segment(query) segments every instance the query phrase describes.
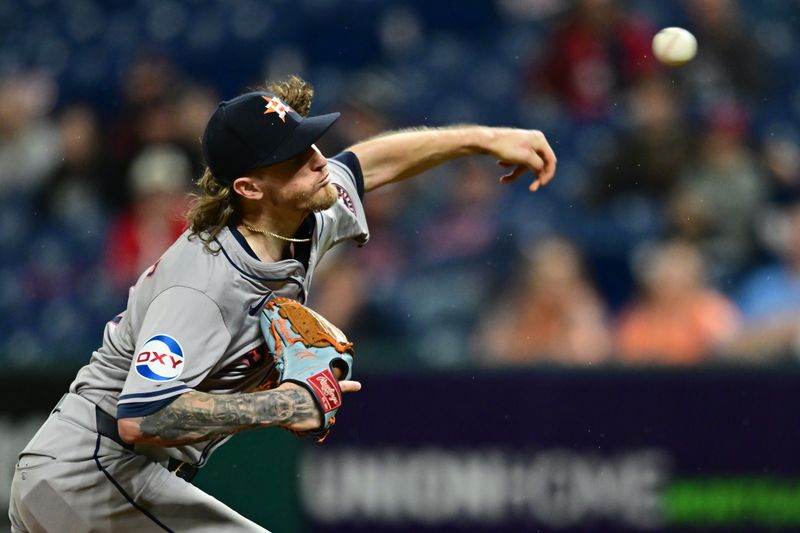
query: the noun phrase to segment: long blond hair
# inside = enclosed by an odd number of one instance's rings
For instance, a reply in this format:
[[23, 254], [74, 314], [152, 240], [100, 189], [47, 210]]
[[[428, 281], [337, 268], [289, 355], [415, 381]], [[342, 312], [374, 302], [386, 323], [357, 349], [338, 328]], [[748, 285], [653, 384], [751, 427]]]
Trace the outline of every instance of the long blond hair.
[[[187, 218], [191, 232], [189, 238], [198, 238], [205, 243], [205, 248], [211, 253], [216, 254], [220, 249], [212, 247], [212, 243], [223, 228], [240, 221], [241, 215], [238, 198], [231, 185], [216, 179], [210, 169], [206, 167], [202, 176], [196, 183], [200, 190], [192, 196], [190, 207], [187, 213]], [[307, 116], [310, 111], [314, 93], [313, 87], [295, 74], [284, 80], [270, 83], [251, 89], [255, 91], [264, 91], [274, 94], [302, 116]]]

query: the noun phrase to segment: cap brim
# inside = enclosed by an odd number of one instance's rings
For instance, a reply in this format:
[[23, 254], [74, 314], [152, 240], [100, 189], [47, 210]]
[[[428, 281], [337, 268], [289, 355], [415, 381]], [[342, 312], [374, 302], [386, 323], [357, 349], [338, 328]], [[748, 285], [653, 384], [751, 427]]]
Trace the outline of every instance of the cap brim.
[[337, 112], [318, 116], [304, 118], [297, 126], [288, 138], [287, 138], [263, 161], [256, 166], [269, 166], [283, 162], [299, 155], [318, 140], [336, 121], [341, 114]]

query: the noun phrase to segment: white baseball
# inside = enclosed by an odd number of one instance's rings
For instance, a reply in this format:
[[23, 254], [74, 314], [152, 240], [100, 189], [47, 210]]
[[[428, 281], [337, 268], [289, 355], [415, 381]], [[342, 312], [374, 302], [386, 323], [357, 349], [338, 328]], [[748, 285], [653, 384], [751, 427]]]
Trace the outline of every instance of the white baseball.
[[672, 66], [679, 66], [684, 64], [691, 60], [696, 55], [697, 49], [697, 41], [693, 34], [685, 29], [678, 27], [668, 27], [659, 31], [654, 37], [652, 43], [652, 49], [655, 56], [660, 62]]

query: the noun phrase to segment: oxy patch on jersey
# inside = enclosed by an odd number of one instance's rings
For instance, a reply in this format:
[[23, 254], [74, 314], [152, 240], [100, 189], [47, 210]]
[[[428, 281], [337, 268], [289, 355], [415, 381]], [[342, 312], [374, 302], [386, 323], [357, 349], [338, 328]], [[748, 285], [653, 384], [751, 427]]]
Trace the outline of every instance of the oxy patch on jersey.
[[143, 346], [135, 358], [134, 364], [136, 372], [142, 377], [151, 381], [162, 382], [174, 380], [181, 374], [184, 363], [184, 353], [179, 343], [172, 336], [160, 334], [150, 338]]

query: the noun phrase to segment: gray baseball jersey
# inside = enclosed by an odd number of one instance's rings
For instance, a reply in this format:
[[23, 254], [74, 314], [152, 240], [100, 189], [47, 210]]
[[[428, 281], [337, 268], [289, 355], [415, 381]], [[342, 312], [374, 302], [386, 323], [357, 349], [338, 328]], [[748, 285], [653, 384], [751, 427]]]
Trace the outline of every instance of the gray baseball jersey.
[[[346, 239], [356, 239], [363, 243], [368, 239], [367, 224], [360, 204], [359, 183], [345, 156], [329, 160], [331, 182], [339, 189], [340, 200], [330, 209], [315, 214], [307, 266], [295, 259], [264, 263], [249, 254], [244, 241], [237, 240], [231, 228], [224, 228], [213, 244], [220, 249], [217, 255], [208, 254], [199, 239], [190, 239], [188, 232], [181, 236], [150, 269], [143, 273], [131, 291], [126, 311], [107, 324], [103, 344], [93, 355], [90, 363], [79, 372], [70, 390], [83, 396], [119, 418], [146, 416], [157, 411], [184, 393], [193, 390], [211, 393], [249, 392], [266, 382], [272, 369], [272, 360], [266, 356], [264, 340], [259, 328], [259, 312], [269, 298], [279, 296], [305, 301], [316, 265], [327, 250]], [[201, 466], [224, 438], [218, 438], [207, 442], [175, 448], [136, 449], [161, 461], [160, 454], [167, 453], [177, 459]]]
[[[259, 312], [270, 298], [280, 296], [305, 301], [315, 268], [324, 254], [337, 243], [350, 239], [365, 243], [369, 236], [362, 205], [363, 183], [358, 162], [352, 153], [346, 152], [329, 160], [330, 177], [340, 196], [335, 205], [308, 218], [297, 233], [311, 237], [310, 243], [295, 246], [295, 258], [267, 264], [258, 260], [236, 228], [224, 228], [213, 242], [214, 254], [204, 249], [204, 243], [186, 232], [142, 275], [131, 289], [126, 310], [106, 325], [102, 346], [94, 352], [89, 363], [80, 370], [70, 389], [70, 396], [77, 396], [120, 418], [145, 416], [154, 413], [185, 393], [194, 390], [217, 394], [248, 392], [273, 383], [275, 378], [272, 357], [268, 356], [259, 326]], [[221, 437], [191, 445], [169, 448], [136, 445], [136, 455], [162, 464], [171, 458], [202, 467], [212, 452], [228, 438]], [[65, 451], [58, 449], [63, 425], [47, 423], [21, 454], [21, 464], [26, 452], [58, 457]], [[117, 472], [115, 479], [135, 478], [142, 466], [132, 462], [135, 468], [126, 472]], [[84, 467], [96, 476], [98, 467], [88, 460]], [[14, 495], [24, 492], [17, 475]], [[12, 514], [21, 504], [12, 500]], [[64, 405], [79, 405], [74, 398]], [[87, 458], [92, 458], [92, 449], [86, 449]]]

